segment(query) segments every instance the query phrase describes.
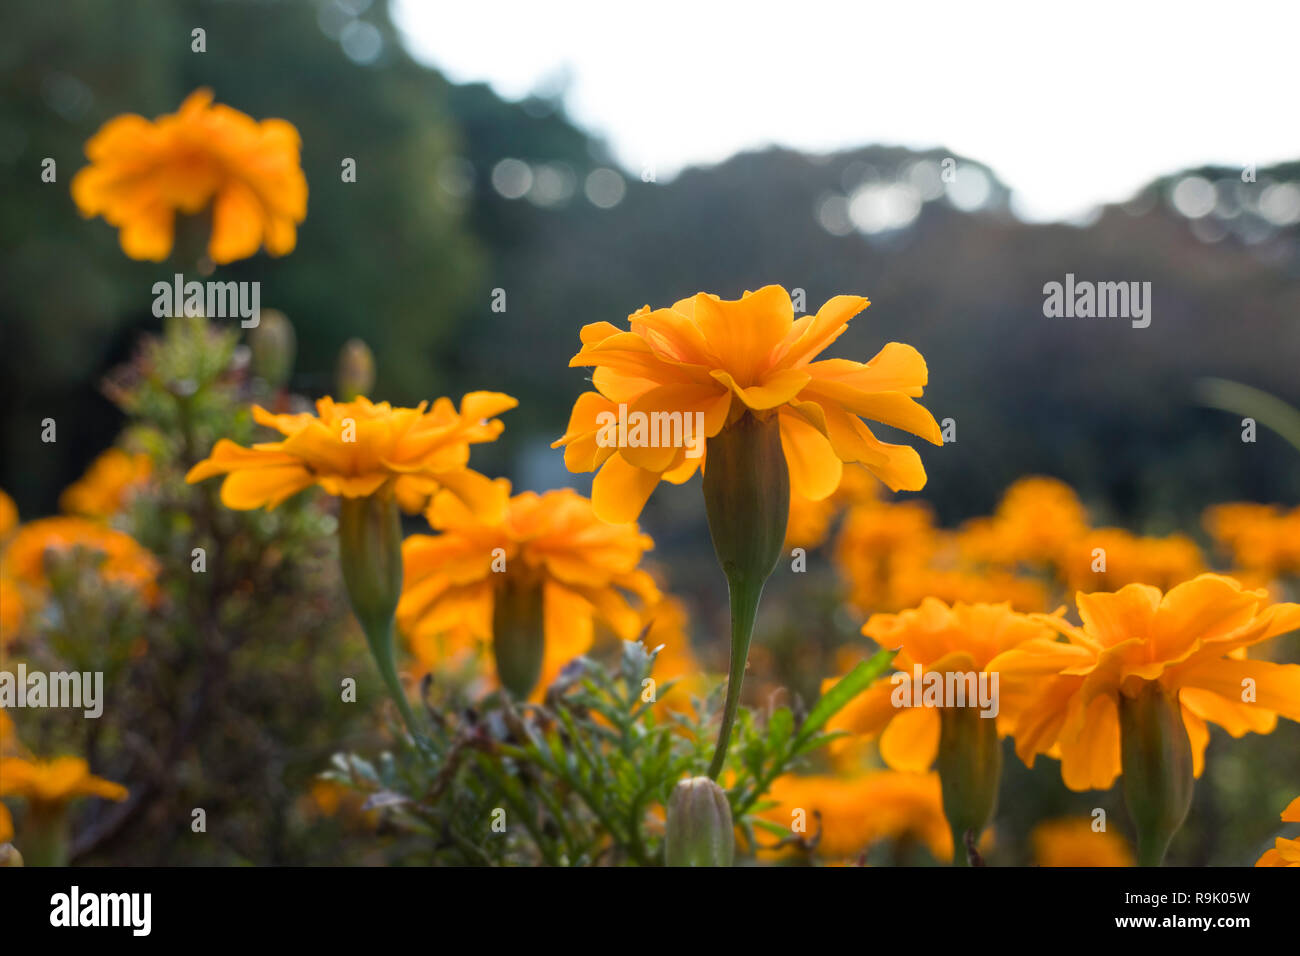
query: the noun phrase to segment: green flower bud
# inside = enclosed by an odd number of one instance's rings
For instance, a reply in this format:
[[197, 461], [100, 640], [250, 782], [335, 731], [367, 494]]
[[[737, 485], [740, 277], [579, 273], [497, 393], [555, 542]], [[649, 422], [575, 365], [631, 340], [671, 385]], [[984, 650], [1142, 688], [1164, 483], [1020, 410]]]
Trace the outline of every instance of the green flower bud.
[[507, 578], [503, 589], [498, 593], [494, 606], [493, 633], [493, 650], [498, 676], [503, 686], [517, 699], [526, 699], [533, 691], [541, 674], [544, 656], [544, 634], [543, 591], [540, 583]]
[[390, 692], [408, 726], [414, 728], [414, 717], [397, 674], [394, 653], [393, 619], [402, 588], [401, 524], [395, 497], [386, 489], [364, 498], [340, 498], [338, 526], [341, 569], [352, 607], [366, 635], [369, 647]]
[[680, 781], [671, 795], [667, 809], [665, 859], [667, 866], [704, 867], [730, 867], [734, 858], [734, 830], [730, 807], [725, 791], [710, 778], [702, 776]]
[[1137, 831], [1139, 865], [1158, 866], [1162, 862], [1172, 838], [1184, 821], [1190, 807], [1194, 783], [1192, 750], [1177, 696], [1157, 681], [1144, 682], [1137, 696], [1119, 693], [1119, 713], [1124, 795]]
[[360, 339], [354, 338], [346, 342], [340, 352], [337, 373], [337, 390], [340, 401], [352, 401], [358, 396], [368, 396], [373, 388], [376, 373], [374, 356], [367, 344]]
[[731, 611], [730, 671], [722, 722], [709, 776], [715, 779], [723, 768], [743, 681], [756, 614], [765, 582], [777, 565], [784, 545], [789, 509], [789, 474], [780, 436], [778, 416], [774, 414], [762, 421], [748, 411], [708, 441], [703, 487], [708, 523], [716, 554], [728, 582]]
[[944, 812], [952, 832], [954, 844], [954, 864], [970, 864], [966, 835], [975, 844], [993, 816], [997, 802], [1002, 762], [1002, 749], [997, 732], [996, 719], [982, 716], [976, 707], [945, 707], [940, 710], [941, 729], [937, 765], [940, 777]]
[[249, 344], [251, 351], [251, 370], [254, 377], [263, 381], [272, 389], [282, 388], [287, 382], [293, 369], [296, 350], [296, 334], [292, 325], [282, 311], [271, 309], [261, 310], [260, 322], [249, 334]]

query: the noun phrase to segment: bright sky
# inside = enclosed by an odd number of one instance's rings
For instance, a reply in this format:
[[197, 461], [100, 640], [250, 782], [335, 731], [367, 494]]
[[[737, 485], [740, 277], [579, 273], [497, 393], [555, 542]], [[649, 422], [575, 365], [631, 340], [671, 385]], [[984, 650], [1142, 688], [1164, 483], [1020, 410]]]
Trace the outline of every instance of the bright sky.
[[937, 0], [726, 2], [704, 0], [488, 2], [397, 0], [393, 12], [413, 54], [459, 82], [486, 80], [502, 96], [517, 100], [563, 72], [570, 77], [566, 105], [573, 120], [608, 140], [617, 158], [634, 172], [652, 163], [661, 181], [686, 165], [717, 162], [741, 150], [775, 143], [811, 151], [827, 151], [875, 143], [945, 148], [985, 163], [1014, 190], [1016, 211], [1032, 219], [1070, 218], [1099, 203], [1124, 200], [1153, 177], [1204, 162], [1237, 166], [1300, 158], [1296, 98], [1300, 0], [1209, 4], [1099, 0], [1067, 6], [1054, 2], [978, 3]]

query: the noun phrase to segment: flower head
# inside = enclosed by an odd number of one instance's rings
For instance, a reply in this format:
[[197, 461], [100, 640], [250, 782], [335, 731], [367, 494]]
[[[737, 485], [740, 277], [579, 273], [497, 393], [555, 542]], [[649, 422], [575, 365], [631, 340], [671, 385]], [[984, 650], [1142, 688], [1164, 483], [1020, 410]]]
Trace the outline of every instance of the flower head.
[[924, 358], [910, 346], [891, 342], [867, 364], [841, 359], [814, 360], [845, 331], [848, 321], [870, 303], [858, 296], [836, 296], [814, 314], [795, 319], [789, 293], [774, 284], [729, 301], [704, 292], [659, 310], [646, 307], [629, 316], [629, 331], [604, 321], [587, 325], [581, 332], [583, 346], [569, 365], [594, 367], [594, 388], [577, 399], [566, 433], [554, 446], [565, 446], [565, 463], [573, 472], [599, 470], [593, 485], [593, 504], [600, 518], [614, 523], [634, 520], [660, 479], [681, 484], [706, 462], [708, 446], [694, 450], [682, 442], [635, 443], [609, 440], [609, 423], [623, 408], [628, 414], [696, 416], [706, 440], [748, 413], [761, 420], [779, 418], [780, 439], [794, 492], [814, 501], [825, 498], [839, 487], [844, 462], [861, 462], [892, 490], [922, 488], [926, 475], [914, 448], [880, 442], [862, 420], [864, 416], [941, 444], [940, 429], [930, 413], [916, 402], [928, 378]]
[[1092, 820], [1088, 818], [1064, 818], [1044, 822], [1033, 829], [1031, 839], [1036, 865], [1048, 867], [1130, 867], [1134, 865], [1133, 854], [1123, 837], [1110, 830], [1094, 830]]
[[937, 859], [946, 860], [952, 856], [952, 840], [942, 807], [940, 782], [937, 774], [916, 774], [881, 771], [853, 777], [786, 775], [775, 780], [765, 797], [776, 804], [760, 812], [758, 816], [784, 827], [802, 826], [792, 833], [810, 840], [820, 832], [816, 850], [819, 856], [836, 860], [852, 860], [884, 840], [915, 840], [926, 846]]
[[1285, 574], [1300, 574], [1300, 506], [1287, 510], [1275, 506], [1242, 502], [1222, 504], [1206, 509], [1204, 524], [1218, 547], [1230, 553], [1238, 566], [1270, 575]]
[[1139, 536], [1121, 528], [1099, 528], [1087, 532], [1073, 544], [1066, 548], [1064, 560], [1064, 577], [1072, 590], [1114, 590], [1131, 583], [1147, 583], [1165, 590], [1192, 578], [1206, 570], [1199, 547], [1193, 540], [1182, 534], [1159, 537]]
[[1247, 648], [1300, 626], [1300, 604], [1269, 604], [1266, 590], [1246, 590], [1232, 578], [1205, 573], [1164, 593], [1150, 585], [1130, 584], [1113, 593], [1077, 594], [1076, 601], [1083, 627], [1076, 627], [1058, 618], [1038, 617], [1069, 640], [1032, 640], [1001, 654], [988, 665], [1000, 671], [1003, 691], [1027, 695], [1014, 728], [1017, 754], [1029, 765], [1040, 752], [1060, 757], [1063, 780], [1072, 790], [1109, 789], [1121, 771], [1120, 696], [1136, 701], [1148, 684], [1157, 683], [1181, 704], [1181, 713], [1191, 745], [1195, 776], [1200, 776], [1209, 735], [1207, 722], [1217, 723], [1234, 736], [1272, 732], [1279, 714], [1300, 721], [1300, 665], [1285, 665], [1246, 658]]
[[90, 774], [87, 762], [80, 757], [67, 756], [46, 760], [30, 760], [20, 757], [6, 757], [0, 760], [0, 796], [18, 796], [27, 800], [29, 804], [43, 808], [57, 808], [77, 797], [94, 796], [117, 801], [125, 799], [128, 792], [124, 786]]
[[254, 255], [261, 246], [276, 257], [291, 252], [296, 244], [296, 225], [305, 219], [308, 189], [299, 161], [300, 137], [292, 124], [280, 119], [256, 120], [230, 107], [213, 103], [212, 91], [200, 88], [187, 98], [176, 113], [160, 116], [153, 123], [136, 114], [124, 114], [106, 122], [85, 146], [90, 165], [79, 171], [71, 183], [72, 196], [84, 217], [101, 216], [118, 229], [122, 250], [133, 259], [163, 261], [173, 249], [175, 213], [194, 215], [211, 206], [212, 228], [207, 255], [219, 265]]
[[[396, 617], [417, 655], [427, 666], [460, 651], [492, 643], [500, 653], [502, 640], [520, 637], [503, 633], [507, 626], [518, 629], [532, 628], [543, 643], [538, 673], [520, 678], [522, 683], [545, 686], [569, 660], [590, 649], [598, 620], [624, 640], [635, 640], [643, 625], [643, 615], [628, 599], [637, 598], [643, 607], [656, 603], [660, 595], [652, 578], [639, 564], [654, 542], [632, 525], [609, 525], [596, 518], [590, 501], [570, 489], [538, 493], [526, 492], [510, 497], [504, 516], [494, 521], [472, 512], [455, 495], [437, 494], [426, 515], [438, 535], [410, 535], [403, 544], [404, 586]], [[509, 482], [497, 479], [503, 494], [509, 494]]]
[[148, 482], [152, 469], [151, 459], [145, 454], [131, 454], [118, 448], [110, 448], [96, 458], [81, 478], [65, 489], [60, 498], [60, 506], [65, 512], [91, 518], [107, 518], [118, 513], [137, 490]]
[[[1014, 612], [1009, 604], [955, 604], [950, 607], [936, 598], [927, 598], [916, 608], [897, 614], [873, 614], [862, 630], [884, 648], [899, 649], [892, 666], [909, 677], [919, 665], [921, 673], [968, 674], [994, 670], [989, 665], [1001, 652], [1032, 640], [1051, 640], [1052, 630], [1035, 617]], [[894, 675], [881, 678], [852, 701], [829, 722], [827, 730], [842, 730], [869, 737], [878, 737], [882, 759], [894, 770], [920, 772], [928, 770], [938, 756], [941, 732], [941, 708], [930, 706], [896, 706], [893, 698], [899, 685]], [[1014, 703], [999, 685], [997, 689], [996, 720], [1004, 733], [1010, 729]]]
[[1061, 480], [1040, 476], [1031, 476], [1018, 480], [1008, 487], [992, 517], [971, 520], [963, 529], [963, 544], [971, 557], [997, 564], [1012, 565], [1022, 562], [1061, 562], [1067, 548], [1087, 531], [1088, 523], [1086, 511], [1073, 490]]
[[[1259, 867], [1300, 867], [1300, 838], [1292, 839], [1277, 837], [1274, 848], [1265, 852], [1255, 865]], [[1300, 823], [1300, 797], [1296, 797], [1281, 814], [1282, 822]]]
[[785, 549], [800, 547], [808, 549], [817, 547], [824, 543], [838, 513], [861, 504], [868, 506], [879, 503], [883, 487], [864, 467], [851, 467], [844, 468], [840, 484], [833, 494], [823, 499], [814, 501], [796, 494], [791, 494]]
[[0, 543], [7, 539], [12, 531], [18, 524], [18, 514], [16, 506], [11, 498], [4, 491], [0, 489]]
[[517, 405], [516, 399], [497, 392], [472, 392], [463, 397], [459, 412], [447, 397], [415, 408], [397, 408], [363, 398], [341, 404], [326, 396], [316, 403], [317, 414], [274, 414], [254, 405], [254, 420], [281, 432], [285, 440], [243, 447], [227, 439], [219, 440], [207, 459], [195, 465], [186, 476], [191, 483], [224, 473], [221, 499], [231, 509], [273, 508], [300, 490], [317, 484], [333, 495], [348, 498], [368, 497], [390, 484], [400, 504], [408, 511], [418, 511], [439, 489], [447, 489], [470, 508], [498, 518], [505, 504], [502, 490], [490, 480], [467, 467], [470, 445], [494, 440], [504, 427], [494, 416]]
[[125, 533], [87, 519], [76, 517], [52, 517], [26, 523], [15, 533], [0, 558], [0, 582], [7, 578], [40, 594], [49, 589], [47, 554], [67, 555], [79, 549], [101, 557], [97, 572], [105, 580], [134, 590], [147, 602], [153, 602], [158, 595], [157, 580], [159, 565], [153, 555]]

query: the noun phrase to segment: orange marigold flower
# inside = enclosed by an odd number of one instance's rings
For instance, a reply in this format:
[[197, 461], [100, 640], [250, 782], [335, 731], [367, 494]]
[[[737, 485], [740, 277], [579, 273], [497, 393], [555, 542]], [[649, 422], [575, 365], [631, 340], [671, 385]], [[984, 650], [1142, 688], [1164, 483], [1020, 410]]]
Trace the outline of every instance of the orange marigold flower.
[[[786, 775], [775, 780], [764, 799], [776, 802], [757, 815], [809, 840], [817, 835], [820, 820], [820, 837], [815, 850], [820, 856], [837, 860], [852, 860], [882, 841], [915, 839], [927, 847], [937, 860], [948, 860], [952, 854], [952, 840], [943, 810], [938, 774], [917, 774], [880, 771], [849, 778], [817, 775]], [[802, 832], [792, 829], [801, 823]]]
[[124, 786], [90, 774], [87, 762], [79, 757], [66, 756], [48, 760], [30, 760], [20, 757], [7, 757], [0, 760], [0, 796], [20, 796], [31, 804], [44, 808], [57, 807], [75, 798], [83, 796], [95, 796], [117, 801], [125, 799], [128, 793]]
[[464, 396], [459, 412], [447, 397], [415, 408], [395, 408], [384, 402], [375, 404], [363, 397], [342, 404], [327, 396], [316, 402], [317, 414], [274, 414], [254, 405], [254, 420], [284, 434], [284, 441], [261, 443], [245, 448], [227, 439], [218, 440], [209, 457], [195, 465], [185, 477], [191, 484], [224, 473], [221, 502], [233, 509], [273, 508], [301, 490], [317, 484], [333, 496], [366, 498], [390, 483], [399, 503], [409, 512], [418, 511], [439, 489], [447, 489], [472, 509], [498, 519], [505, 506], [505, 494], [496, 483], [467, 467], [470, 445], [495, 440], [505, 426], [493, 416], [516, 406], [516, 399], [498, 392], [472, 392]]
[[152, 472], [152, 462], [148, 455], [129, 453], [118, 448], [109, 448], [94, 460], [80, 479], [65, 489], [60, 498], [60, 508], [67, 513], [93, 518], [107, 518], [120, 512], [135, 492], [147, 483]]
[[4, 491], [0, 489], [0, 544], [4, 541], [18, 524], [18, 512], [13, 500]]
[[870, 303], [862, 296], [833, 297], [815, 314], [795, 319], [790, 297], [782, 287], [772, 285], [730, 301], [703, 292], [656, 311], [647, 306], [629, 316], [630, 332], [603, 321], [582, 328], [582, 347], [569, 366], [592, 366], [595, 391], [582, 394], [575, 404], [567, 431], [552, 447], [565, 446], [565, 463], [572, 472], [599, 470], [593, 482], [592, 503], [603, 521], [634, 521], [660, 479], [681, 484], [706, 463], [707, 447], [660, 441], [641, 448], [612, 437], [621, 407], [630, 422], [634, 415], [698, 416], [704, 438], [711, 439], [748, 412], [762, 422], [777, 416], [792, 491], [813, 501], [825, 498], [839, 486], [844, 462], [860, 462], [892, 489], [918, 490], [925, 483], [925, 471], [914, 448], [880, 442], [863, 422], [864, 416], [942, 444], [939, 427], [929, 412], [916, 402], [928, 380], [924, 358], [911, 346], [890, 342], [867, 364], [841, 359], [813, 360], [846, 330], [848, 321]]
[[787, 550], [795, 547], [814, 548], [824, 543], [834, 520], [841, 510], [863, 503], [875, 503], [879, 501], [883, 487], [864, 467], [845, 467], [839, 487], [828, 497], [815, 501], [796, 494], [791, 495], [785, 546]]
[[1207, 721], [1218, 724], [1234, 736], [1272, 732], [1279, 714], [1300, 721], [1300, 667], [1246, 658], [1248, 647], [1300, 627], [1300, 604], [1269, 604], [1267, 591], [1244, 590], [1235, 579], [1205, 573], [1164, 593], [1150, 585], [1130, 584], [1113, 593], [1077, 594], [1076, 602], [1083, 627], [1040, 615], [1039, 619], [1067, 637], [1068, 641], [1034, 640], [1002, 653], [988, 665], [1000, 671], [1003, 693], [1025, 693], [1028, 699], [1019, 710], [1014, 731], [1017, 753], [1029, 766], [1040, 752], [1060, 757], [1063, 781], [1072, 790], [1109, 789], [1121, 771], [1119, 695], [1135, 700], [1149, 684], [1157, 683], [1178, 702], [1191, 745], [1194, 775], [1200, 775], [1209, 734]]
[[124, 254], [134, 259], [163, 261], [173, 249], [175, 213], [194, 215], [211, 205], [212, 228], [207, 255], [219, 265], [254, 255], [261, 246], [276, 257], [292, 252], [296, 243], [296, 225], [306, 217], [308, 186], [299, 162], [300, 138], [295, 126], [282, 119], [256, 120], [230, 107], [213, 103], [212, 91], [200, 88], [190, 95], [175, 114], [162, 115], [152, 122], [132, 113], [110, 119], [85, 145], [90, 165], [77, 172], [71, 184], [72, 195], [83, 217], [101, 216], [117, 229]]
[[1204, 525], [1219, 548], [1231, 554], [1235, 563], [1243, 568], [1269, 575], [1300, 575], [1300, 505], [1288, 511], [1276, 506], [1248, 503], [1229, 503], [1211, 507], [1205, 511]]
[[[1274, 848], [1265, 852], [1256, 863], [1256, 867], [1300, 867], [1300, 838], [1292, 839], [1277, 837]], [[1283, 822], [1300, 823], [1300, 797], [1296, 797], [1280, 815]]]
[[1084, 534], [1088, 527], [1086, 511], [1069, 485], [1057, 479], [1040, 476], [1031, 476], [1018, 480], [1008, 487], [993, 517], [972, 520], [963, 527], [963, 545], [970, 558], [1010, 566], [1020, 562], [1059, 562], [1068, 547]]
[[[510, 688], [524, 695], [536, 687], [546, 687], [567, 661], [586, 652], [592, 644], [597, 619], [625, 640], [635, 640], [642, 629], [642, 614], [627, 600], [631, 595], [647, 606], [659, 600], [659, 590], [648, 573], [637, 566], [654, 542], [634, 525], [609, 525], [596, 518], [590, 501], [568, 488], [539, 495], [529, 491], [510, 497], [504, 516], [494, 520], [470, 511], [461, 500], [445, 492], [436, 496], [426, 516], [438, 535], [411, 535], [403, 543], [404, 585], [396, 616], [416, 655], [429, 667], [450, 651], [492, 643], [500, 666], [503, 641], [519, 639], [509, 629], [527, 630], [541, 640], [539, 667]], [[500, 478], [496, 483], [508, 496], [510, 483]]]
[[1064, 575], [1070, 590], [1115, 590], [1129, 583], [1146, 583], [1165, 590], [1190, 579], [1206, 570], [1200, 549], [1192, 539], [1184, 535], [1176, 534], [1161, 538], [1136, 535], [1121, 528], [1101, 528], [1089, 531], [1067, 548], [1063, 559]]
[[[896, 614], [874, 614], [861, 629], [885, 649], [899, 649], [892, 666], [911, 680], [919, 664], [922, 674], [974, 674], [995, 669], [989, 665], [1000, 653], [1032, 640], [1052, 640], [1053, 631], [1035, 616], [1016, 613], [1009, 604], [956, 604], [950, 607], [936, 598], [926, 598], [919, 607]], [[940, 708], [931, 706], [897, 706], [894, 697], [901, 685], [893, 674], [879, 679], [832, 718], [826, 729], [879, 738], [880, 755], [893, 770], [921, 772], [929, 770], [939, 752], [941, 721]], [[1004, 735], [1011, 730], [1016, 702], [998, 682], [995, 701], [997, 726]], [[833, 749], [849, 746], [844, 738], [831, 744]], [[966, 706], [978, 708], [978, 698], [971, 697]], [[823, 689], [836, 683], [830, 678]]]
[[158, 596], [157, 581], [160, 567], [153, 555], [125, 533], [90, 520], [77, 517], [51, 517], [27, 523], [16, 532], [0, 558], [0, 581], [6, 577], [37, 592], [44, 592], [49, 586], [46, 561], [48, 551], [64, 555], [79, 549], [101, 556], [98, 573], [104, 580], [123, 585], [137, 592], [147, 602], [152, 603]]
[[934, 553], [938, 532], [930, 505], [919, 501], [864, 503], [856, 505], [845, 516], [835, 544], [834, 561], [849, 590], [848, 601], [863, 612], [886, 607], [893, 608], [891, 581], [895, 569], [907, 558], [915, 564], [927, 565]]
[[1035, 827], [1031, 835], [1036, 865], [1048, 867], [1130, 867], [1135, 865], [1132, 852], [1123, 837], [1108, 830], [1095, 831], [1090, 818], [1066, 818], [1044, 822]]

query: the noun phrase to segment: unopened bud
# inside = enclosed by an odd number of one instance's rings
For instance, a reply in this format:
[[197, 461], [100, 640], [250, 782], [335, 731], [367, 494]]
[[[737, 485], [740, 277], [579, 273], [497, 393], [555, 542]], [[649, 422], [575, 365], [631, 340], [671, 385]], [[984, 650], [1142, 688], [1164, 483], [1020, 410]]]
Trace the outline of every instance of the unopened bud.
[[260, 315], [260, 322], [249, 334], [249, 344], [251, 351], [251, 371], [254, 377], [263, 381], [272, 389], [278, 389], [286, 384], [291, 374], [296, 354], [296, 336], [294, 328], [283, 312], [272, 309], [263, 309]]
[[340, 351], [337, 375], [337, 389], [341, 401], [351, 401], [360, 396], [370, 395], [375, 379], [375, 362], [373, 354], [368, 345], [360, 339], [354, 338], [347, 341]]
[[679, 781], [670, 797], [667, 810], [665, 862], [668, 866], [687, 867], [731, 867], [734, 857], [734, 830], [730, 807], [725, 791], [709, 777], [701, 776]]

